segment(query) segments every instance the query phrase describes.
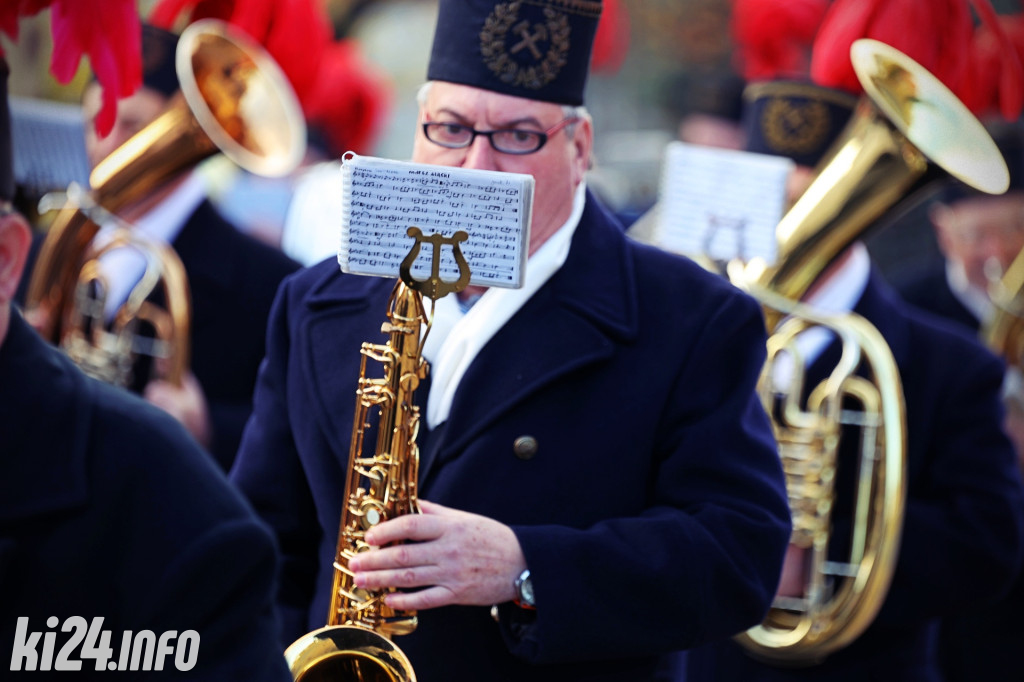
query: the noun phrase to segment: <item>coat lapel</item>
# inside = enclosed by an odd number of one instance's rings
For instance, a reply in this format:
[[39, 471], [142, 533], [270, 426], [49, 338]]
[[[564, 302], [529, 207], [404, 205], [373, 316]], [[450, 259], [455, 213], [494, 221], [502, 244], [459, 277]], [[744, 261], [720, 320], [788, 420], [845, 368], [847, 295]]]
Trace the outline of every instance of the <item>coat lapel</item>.
[[612, 356], [618, 344], [635, 336], [637, 331], [635, 289], [628, 245], [621, 229], [589, 198], [565, 265], [509, 321], [484, 347], [467, 370], [454, 397], [444, 442], [433, 441], [421, 460], [421, 480], [425, 480], [432, 467], [459, 454], [491, 425], [536, 392], [569, 373]]
[[[329, 272], [306, 300], [305, 304], [310, 310], [296, 336], [296, 343], [305, 346], [306, 351], [298, 355], [310, 359], [302, 366], [305, 383], [312, 388], [313, 399], [308, 407], [313, 411], [325, 437], [342, 466], [346, 468], [351, 436], [362, 342], [384, 343], [387, 339], [379, 330], [385, 320], [387, 300], [394, 280], [343, 274], [331, 265]], [[367, 372], [372, 376], [382, 376], [383, 372], [379, 364], [367, 362]]]
[[[420, 477], [423, 481], [434, 463], [457, 455], [492, 424], [537, 391], [570, 372], [612, 356], [617, 344], [634, 337], [637, 332], [637, 306], [629, 245], [621, 229], [590, 197], [565, 264], [482, 349], [461, 380], [444, 433], [429, 434], [421, 421], [421, 442], [431, 443], [421, 450]], [[387, 340], [380, 332], [393, 279], [343, 275], [332, 265], [304, 302], [309, 312], [295, 339], [306, 347], [303, 377], [314, 393], [311, 407], [342, 467], [347, 466], [360, 356], [359, 349], [362, 342], [383, 343]], [[369, 375], [383, 375], [378, 363], [367, 363]], [[425, 405], [427, 385], [420, 385], [416, 401]]]

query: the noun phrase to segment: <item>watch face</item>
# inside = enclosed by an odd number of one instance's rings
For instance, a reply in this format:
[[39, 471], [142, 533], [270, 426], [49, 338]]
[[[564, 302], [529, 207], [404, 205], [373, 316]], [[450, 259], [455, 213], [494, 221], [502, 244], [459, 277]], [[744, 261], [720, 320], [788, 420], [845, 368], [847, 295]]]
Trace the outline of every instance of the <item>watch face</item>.
[[522, 581], [520, 588], [521, 597], [523, 602], [529, 605], [534, 605], [534, 593], [532, 585], [532, 580], [528, 577]]

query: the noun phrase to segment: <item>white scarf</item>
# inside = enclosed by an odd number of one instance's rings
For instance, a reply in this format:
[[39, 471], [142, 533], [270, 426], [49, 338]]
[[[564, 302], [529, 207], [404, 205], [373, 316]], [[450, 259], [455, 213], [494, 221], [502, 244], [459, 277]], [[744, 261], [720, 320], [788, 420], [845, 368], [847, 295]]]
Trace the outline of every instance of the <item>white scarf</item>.
[[575, 193], [572, 213], [566, 222], [529, 258], [524, 287], [517, 289], [489, 288], [465, 315], [461, 311], [455, 296], [447, 296], [439, 300], [435, 306], [433, 326], [424, 346], [424, 355], [431, 364], [431, 380], [427, 406], [427, 425], [432, 429], [447, 420], [455, 393], [464, 374], [480, 350], [553, 274], [558, 271], [566, 260], [573, 235], [582, 215], [585, 201], [585, 185], [581, 182]]
[[[188, 219], [205, 198], [207, 193], [205, 182], [200, 175], [194, 172], [157, 205], [127, 228], [149, 240], [170, 245], [181, 231]], [[146, 267], [146, 258], [133, 248], [115, 248], [102, 255], [99, 261], [108, 286], [105, 308], [106, 319], [110, 320], [128, 297], [131, 291], [141, 279]], [[108, 242], [116, 228], [123, 227], [123, 223], [106, 223], [96, 237], [98, 246], [102, 246]]]
[[[826, 313], [844, 313], [852, 310], [860, 299], [866, 288], [870, 273], [870, 257], [866, 248], [862, 243], [858, 242], [850, 247], [852, 253], [804, 303], [815, 310]], [[819, 327], [812, 327], [796, 336], [796, 345], [805, 367], [809, 367], [834, 337], [832, 331]], [[776, 387], [781, 389], [789, 386], [792, 374], [793, 355], [785, 354], [778, 358], [774, 366], [773, 382]]]

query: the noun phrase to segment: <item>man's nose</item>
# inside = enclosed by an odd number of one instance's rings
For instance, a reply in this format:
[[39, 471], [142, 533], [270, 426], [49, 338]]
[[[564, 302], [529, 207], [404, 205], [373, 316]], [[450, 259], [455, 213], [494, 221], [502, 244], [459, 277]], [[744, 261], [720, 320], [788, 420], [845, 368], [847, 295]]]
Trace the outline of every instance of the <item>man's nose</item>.
[[471, 144], [467, 149], [466, 156], [462, 167], [489, 170], [496, 170], [495, 165], [495, 151], [491, 145], [489, 138], [485, 135], [477, 135]]

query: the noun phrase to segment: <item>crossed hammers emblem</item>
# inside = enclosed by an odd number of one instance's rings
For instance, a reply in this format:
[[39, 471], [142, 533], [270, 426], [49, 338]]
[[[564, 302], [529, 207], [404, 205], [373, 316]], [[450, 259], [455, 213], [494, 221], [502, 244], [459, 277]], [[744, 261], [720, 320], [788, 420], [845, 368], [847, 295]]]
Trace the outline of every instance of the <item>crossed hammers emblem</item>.
[[510, 54], [515, 54], [525, 49], [529, 49], [535, 59], [540, 59], [542, 56], [542, 52], [537, 46], [537, 42], [541, 40], [547, 40], [548, 36], [546, 28], [543, 24], [536, 24], [532, 33], [530, 31], [530, 26], [529, 22], [525, 20], [512, 27], [512, 31], [517, 34], [522, 38], [519, 42], [512, 46], [510, 50]]

